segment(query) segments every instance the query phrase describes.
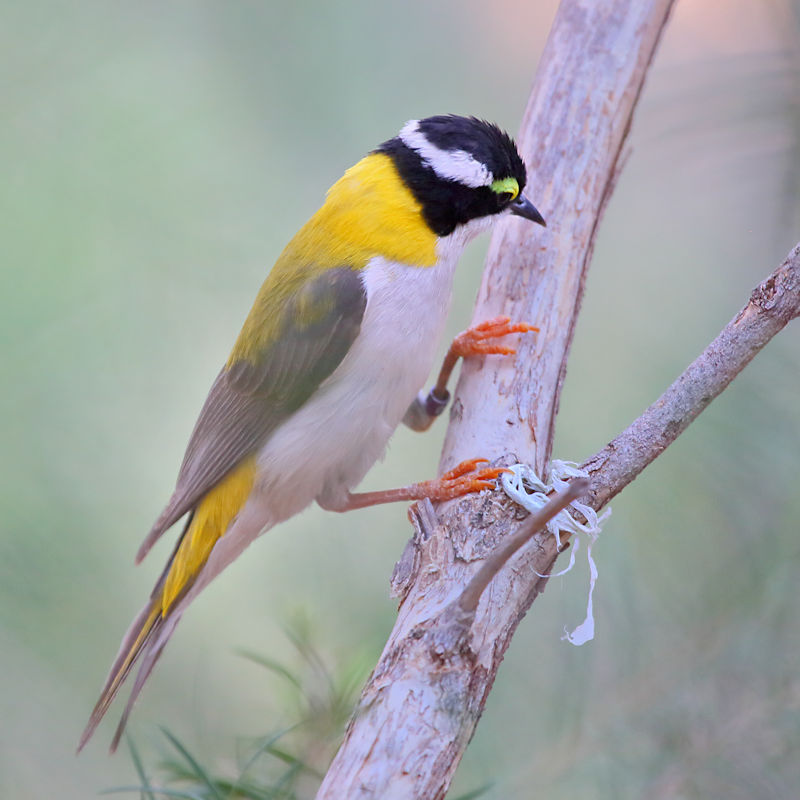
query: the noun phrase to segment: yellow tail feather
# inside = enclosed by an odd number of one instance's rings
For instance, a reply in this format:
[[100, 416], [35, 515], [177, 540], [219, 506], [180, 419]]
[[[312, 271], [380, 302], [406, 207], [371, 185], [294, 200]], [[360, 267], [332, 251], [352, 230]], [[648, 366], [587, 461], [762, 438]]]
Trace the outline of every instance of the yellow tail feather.
[[207, 560], [215, 544], [226, 532], [234, 519], [244, 505], [252, 489], [256, 470], [255, 457], [243, 462], [211, 490], [198, 505], [169, 565], [157, 584], [150, 601], [135, 619], [126, 633], [102, 691], [78, 746], [78, 752], [82, 749], [102, 719], [131, 670], [142, 654], [146, 653], [131, 695], [112, 744], [112, 752], [116, 747], [133, 703], [178, 620], [172, 612], [178, 599], [191, 587]]
[[151, 601], [133, 622], [125, 635], [119, 652], [111, 669], [101, 693], [79, 742], [77, 752], [81, 750], [89, 739], [105, 714], [127, 676], [141, 653], [154, 629], [161, 620], [161, 608], [156, 602]]
[[231, 472], [206, 495], [196, 509], [191, 523], [178, 548], [166, 577], [161, 597], [161, 614], [165, 617], [177, 599], [191, 584], [207, 560], [215, 544], [227, 531], [231, 522], [244, 505], [252, 489], [256, 468], [255, 458], [249, 458]]

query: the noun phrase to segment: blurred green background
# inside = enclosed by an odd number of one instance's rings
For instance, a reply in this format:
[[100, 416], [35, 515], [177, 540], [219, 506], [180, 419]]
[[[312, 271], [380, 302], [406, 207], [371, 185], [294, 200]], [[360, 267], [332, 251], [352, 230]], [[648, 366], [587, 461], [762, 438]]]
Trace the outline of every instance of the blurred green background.
[[[172, 544], [164, 541], [138, 570], [132, 555], [168, 496], [195, 416], [270, 264], [343, 170], [411, 118], [448, 111], [481, 115], [516, 131], [555, 7], [555, 2], [191, 2], [46, 2], [4, 3], [0, 40], [2, 126], [0, 352], [0, 797], [20, 799], [92, 797], [100, 790], [139, 782], [127, 752], [108, 759], [109, 721], [77, 760], [73, 750], [121, 636], [150, 589]], [[518, 632], [454, 785], [453, 796], [491, 783], [486, 798], [796, 797], [800, 783], [800, 610], [796, 574], [800, 561], [800, 329], [796, 323], [778, 337], [684, 436], [613, 504], [614, 515], [597, 547], [596, 641], [578, 649], [559, 641], [562, 628], [581, 620], [588, 582], [583, 571], [552, 582]], [[630, 157], [602, 225], [563, 397], [555, 456], [580, 460], [598, 449], [648, 405], [717, 332], [800, 237], [800, 30], [797, 3], [759, 0], [695, 0], [678, 4], [635, 117]], [[395, 616], [387, 580], [410, 532], [402, 506], [337, 516], [312, 509], [264, 537], [196, 602], [151, 680], [130, 726], [149, 771], [157, 775], [165, 724], [210, 767], [223, 772], [234, 762], [235, 737], [260, 736], [293, 722], [285, 683], [236, 654], [241, 647], [302, 669], [284, 626], [300, 616], [333, 669], [362, 676], [376, 659]], [[444, 430], [441, 423], [426, 437], [400, 430], [385, 461], [366, 480], [373, 489], [433, 475]], [[481, 240], [463, 258], [449, 332], [465, 327], [488, 243]]]

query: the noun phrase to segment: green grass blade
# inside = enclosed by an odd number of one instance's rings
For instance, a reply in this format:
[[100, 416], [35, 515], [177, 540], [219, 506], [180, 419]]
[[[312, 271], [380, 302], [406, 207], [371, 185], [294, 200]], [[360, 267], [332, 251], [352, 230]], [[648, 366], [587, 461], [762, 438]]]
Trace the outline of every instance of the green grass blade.
[[298, 723], [267, 737], [262, 741], [253, 753], [244, 764], [240, 771], [239, 780], [243, 779], [250, 769], [261, 756], [265, 753], [270, 753], [270, 749], [283, 737], [297, 728], [302, 723]]
[[140, 792], [142, 798], [147, 798], [147, 800], [156, 800], [151, 787], [138, 751], [131, 736], [126, 735], [126, 740], [129, 750], [131, 758], [141, 783]]
[[320, 779], [323, 777], [323, 774], [287, 751], [271, 746], [265, 749], [269, 753], [293, 768], [304, 772]]
[[287, 668], [278, 662], [266, 657], [248, 650], [236, 650], [237, 654], [246, 659], [253, 662], [284, 678], [295, 687], [298, 691], [302, 692], [303, 688], [300, 679], [296, 676]]
[[207, 787], [215, 800], [224, 800], [216, 785], [205, 770], [200, 764], [174, 735], [166, 729], [162, 728], [162, 732], [168, 739], [178, 752], [189, 765], [195, 777]]

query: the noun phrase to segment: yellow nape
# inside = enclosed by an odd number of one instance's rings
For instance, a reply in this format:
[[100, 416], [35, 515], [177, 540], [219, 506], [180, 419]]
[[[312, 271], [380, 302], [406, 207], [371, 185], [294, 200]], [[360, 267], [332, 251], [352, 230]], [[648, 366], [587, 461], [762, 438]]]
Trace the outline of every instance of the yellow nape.
[[391, 158], [384, 153], [372, 153], [348, 170], [329, 190], [324, 205], [298, 233], [287, 248], [286, 256], [323, 267], [348, 266], [358, 269], [363, 268], [371, 258], [378, 256], [418, 267], [433, 266], [436, 262], [437, 237], [425, 221], [420, 204], [402, 180]]
[[256, 459], [252, 457], [243, 462], [214, 487], [201, 501], [196, 510], [190, 526], [183, 539], [172, 562], [163, 587], [161, 602], [161, 613], [164, 617], [180, 594], [190, 586], [208, 558], [214, 545], [226, 532], [231, 522], [244, 505], [252, 489], [256, 470]]
[[280, 338], [285, 321], [282, 314], [286, 302], [312, 280], [323, 275], [326, 270], [344, 267], [361, 271], [375, 256], [422, 268], [436, 265], [438, 238], [425, 222], [420, 205], [403, 182], [391, 158], [386, 154], [372, 153], [351, 168], [330, 189], [324, 204], [299, 231], [282, 252], [260, 290], [228, 361], [228, 367], [241, 359], [258, 363], [264, 351]]

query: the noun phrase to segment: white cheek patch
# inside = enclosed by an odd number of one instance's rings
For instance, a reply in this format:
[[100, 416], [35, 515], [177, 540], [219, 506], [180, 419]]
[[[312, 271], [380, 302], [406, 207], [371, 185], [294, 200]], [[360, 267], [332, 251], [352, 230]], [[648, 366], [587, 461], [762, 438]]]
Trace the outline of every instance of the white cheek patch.
[[431, 143], [419, 129], [419, 120], [410, 120], [400, 132], [398, 137], [406, 146], [418, 153], [423, 161], [434, 170], [439, 178], [456, 181], [466, 186], [473, 188], [490, 185], [494, 180], [492, 172], [465, 150], [444, 150]]

